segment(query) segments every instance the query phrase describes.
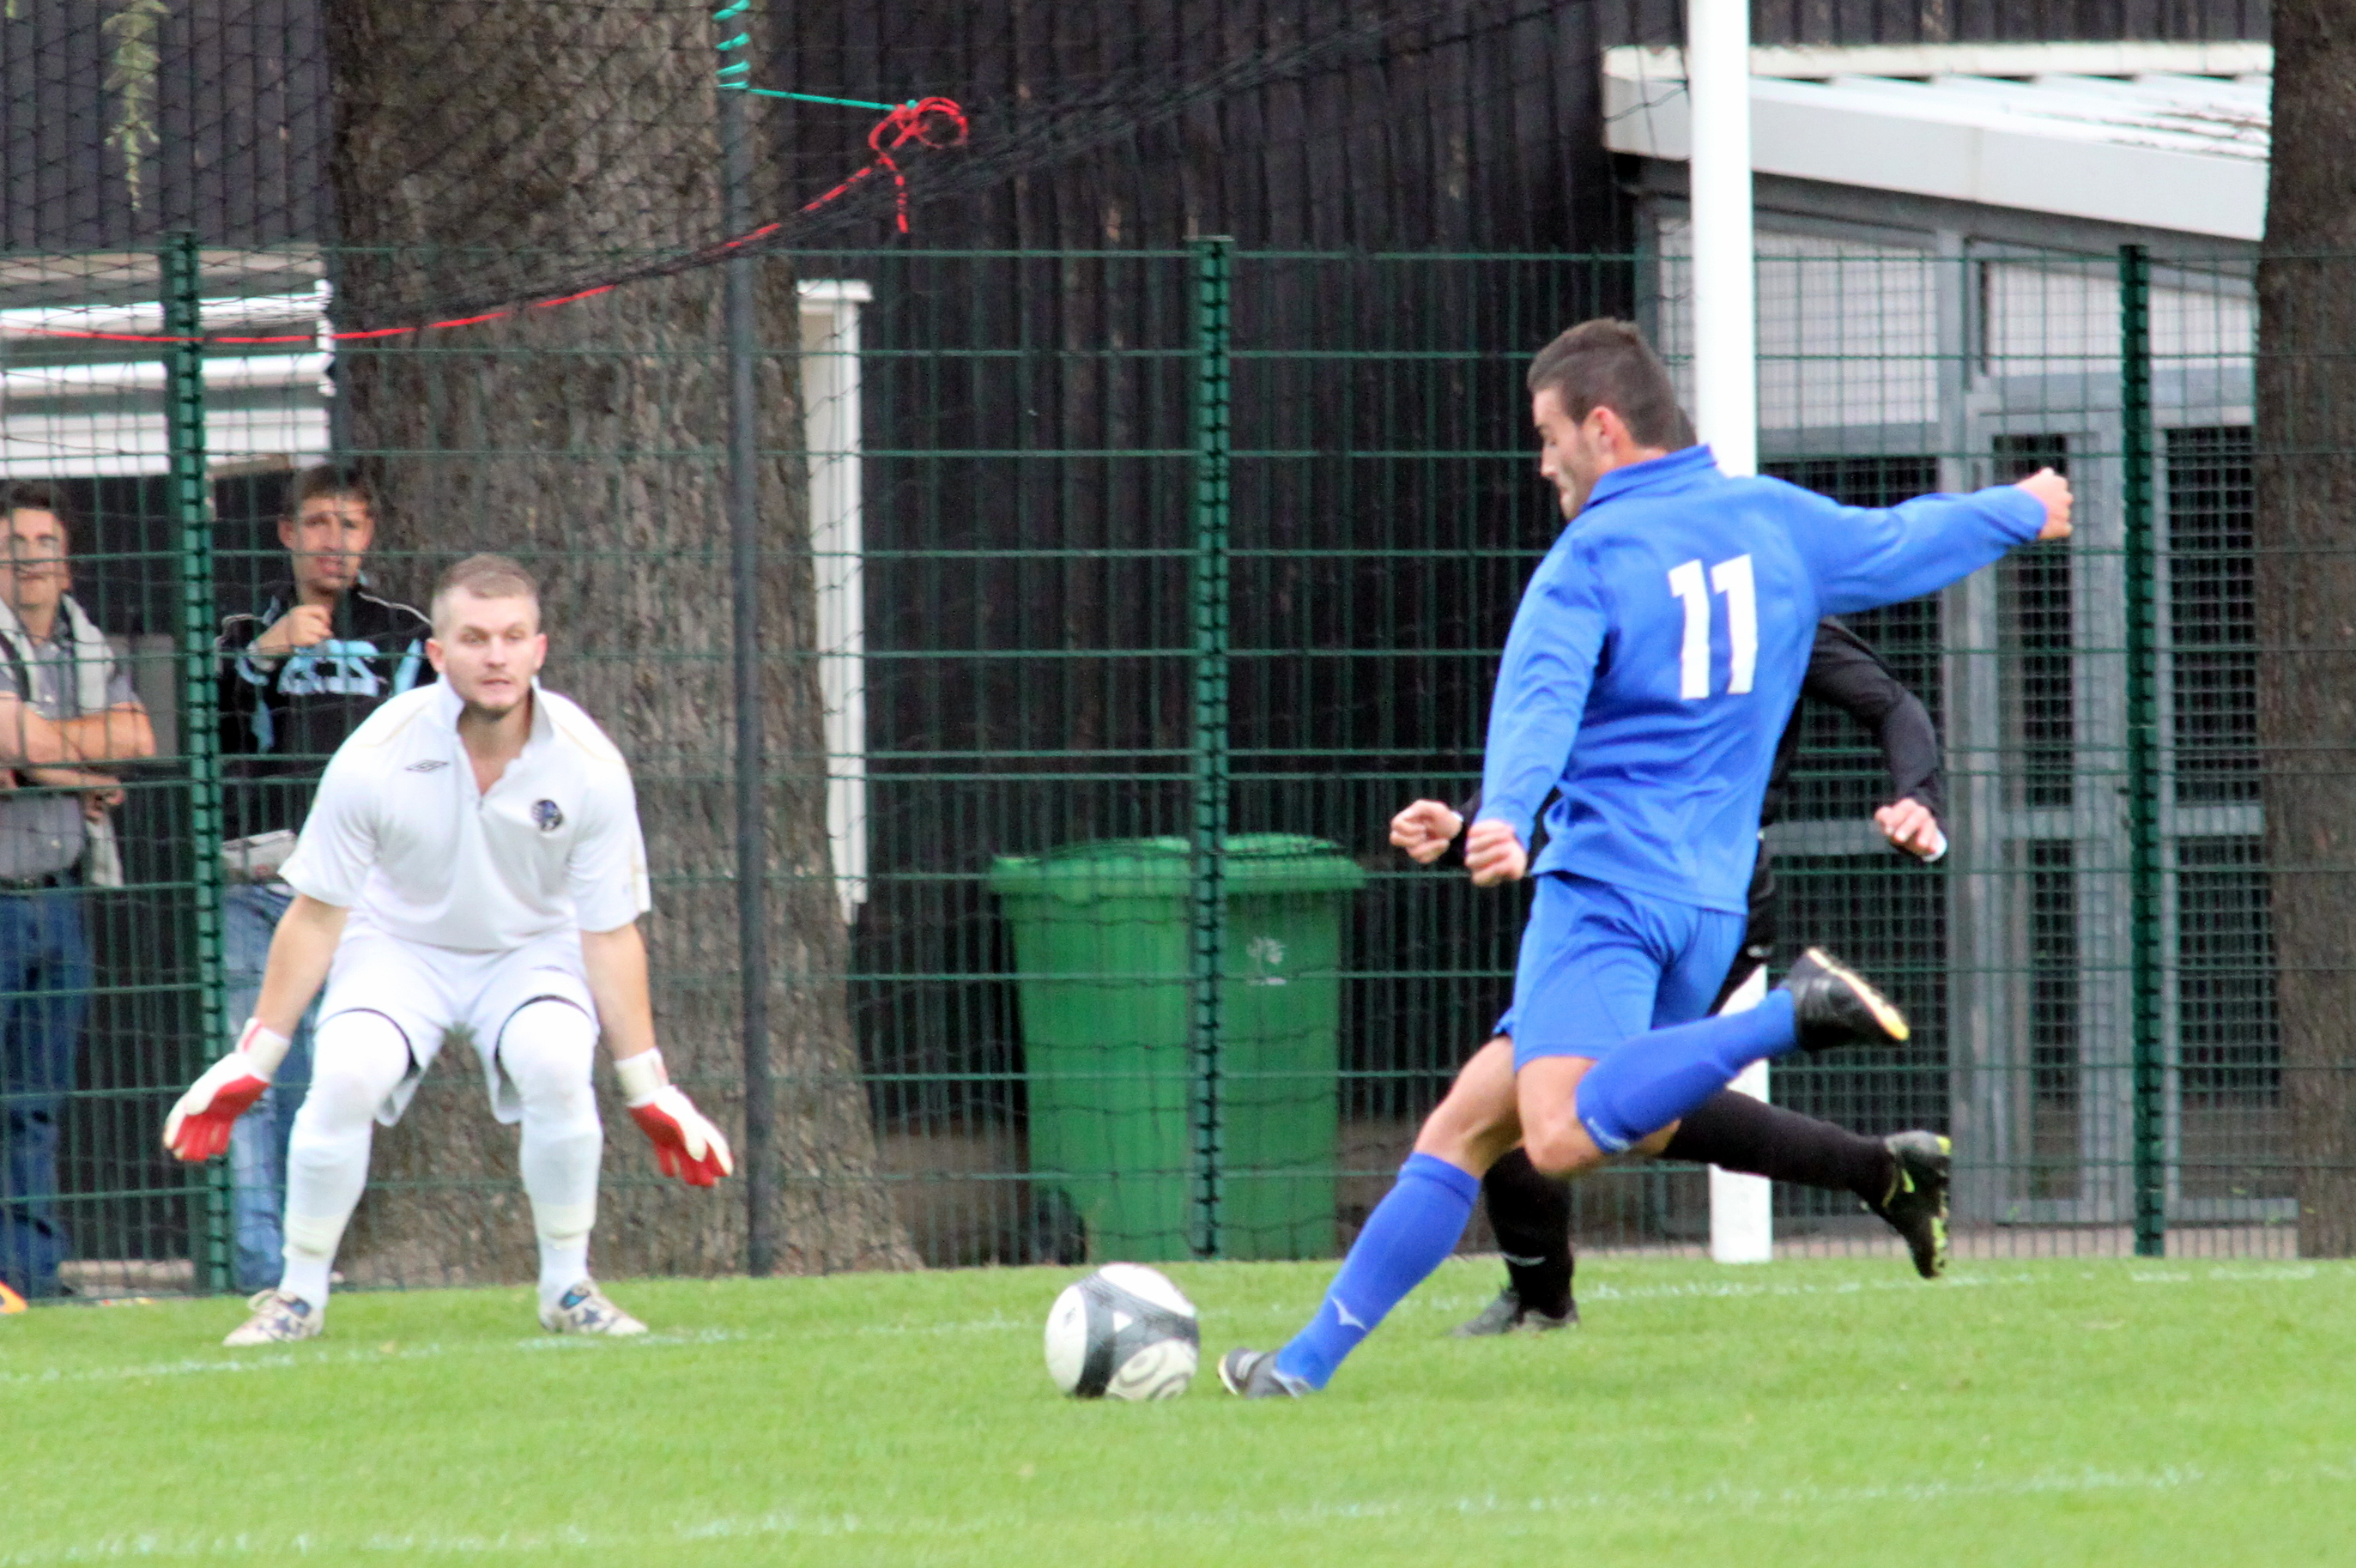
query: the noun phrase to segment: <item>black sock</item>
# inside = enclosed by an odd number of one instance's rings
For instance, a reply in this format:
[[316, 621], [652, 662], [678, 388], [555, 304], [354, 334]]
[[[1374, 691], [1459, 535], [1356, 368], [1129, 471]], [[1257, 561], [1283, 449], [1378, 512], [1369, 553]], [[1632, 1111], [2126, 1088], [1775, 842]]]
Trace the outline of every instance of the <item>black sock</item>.
[[1574, 1261], [1569, 1239], [1570, 1199], [1567, 1182], [1540, 1174], [1518, 1147], [1494, 1164], [1482, 1182], [1484, 1205], [1519, 1302], [1524, 1308], [1556, 1317], [1566, 1316], [1570, 1308]]
[[1661, 1157], [1706, 1164], [1795, 1184], [1852, 1192], [1869, 1203], [1885, 1199], [1894, 1174], [1893, 1157], [1880, 1140], [1724, 1089], [1683, 1118]]

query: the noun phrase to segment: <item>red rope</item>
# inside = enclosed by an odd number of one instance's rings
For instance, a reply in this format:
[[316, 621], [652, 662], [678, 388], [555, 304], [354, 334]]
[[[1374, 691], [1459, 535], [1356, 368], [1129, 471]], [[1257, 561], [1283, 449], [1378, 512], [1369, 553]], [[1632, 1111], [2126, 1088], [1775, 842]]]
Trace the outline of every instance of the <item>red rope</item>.
[[[797, 216], [809, 214], [841, 197], [880, 171], [889, 172], [894, 184], [896, 226], [900, 233], [910, 233], [905, 177], [893, 154], [915, 144], [935, 150], [962, 144], [969, 133], [969, 117], [955, 101], [936, 95], [899, 106], [871, 131], [868, 140], [875, 159], [830, 190], [798, 208]], [[408, 325], [351, 330], [324, 335], [331, 341], [366, 340], [472, 325], [572, 304], [613, 291], [622, 285], [610, 283], [480, 314]], [[318, 333], [265, 336], [136, 334], [26, 326], [13, 329], [23, 334], [78, 339], [153, 344], [190, 343], [229, 346], [271, 346], [318, 341]], [[721, 241], [699, 253], [699, 261], [716, 260], [767, 239], [785, 227], [782, 219]]]
[[798, 209], [805, 215], [841, 197], [880, 169], [890, 172], [895, 185], [896, 228], [903, 234], [909, 233], [905, 177], [892, 154], [913, 142], [935, 150], [964, 144], [970, 126], [960, 106], [948, 98], [934, 96], [901, 105], [872, 130], [868, 139], [876, 159], [830, 191]]

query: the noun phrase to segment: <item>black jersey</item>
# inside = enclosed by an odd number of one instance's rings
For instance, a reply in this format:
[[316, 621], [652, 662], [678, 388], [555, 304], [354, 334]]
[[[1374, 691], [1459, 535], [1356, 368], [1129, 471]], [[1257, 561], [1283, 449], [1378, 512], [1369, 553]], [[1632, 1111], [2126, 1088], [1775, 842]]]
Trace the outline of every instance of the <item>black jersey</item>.
[[[1874, 649], [1839, 622], [1828, 617], [1819, 623], [1800, 701], [1819, 700], [1838, 708], [1873, 734], [1882, 752], [1890, 784], [1886, 804], [1911, 797], [1930, 807], [1944, 836], [1947, 825], [1938, 738], [1926, 708], [1894, 675]], [[1748, 921], [1743, 944], [1719, 999], [1719, 1006], [1752, 968], [1770, 960], [1778, 936], [1778, 892], [1771, 853], [1762, 838], [1749, 891]], [[1797, 704], [1779, 741], [1762, 807], [1762, 830], [1779, 819], [1789, 797], [1789, 771], [1800, 745], [1802, 724]]]
[[[1945, 812], [1938, 740], [1926, 708], [1889, 669], [1877, 652], [1837, 619], [1820, 621], [1801, 691], [1801, 701], [1818, 700], [1837, 707], [1874, 735], [1882, 751], [1890, 782], [1888, 803], [1912, 797], [1930, 807], [1944, 831]], [[1800, 744], [1802, 725], [1797, 706], [1779, 740], [1762, 811], [1761, 827], [1778, 822], [1787, 801], [1790, 768]]]
[[298, 603], [294, 583], [271, 584], [257, 612], [227, 617], [220, 639], [220, 734], [224, 761], [225, 837], [233, 838], [279, 829], [299, 832], [326, 760], [380, 702], [434, 678], [423, 650], [430, 625], [419, 611], [357, 586], [338, 597], [327, 640], [274, 659], [252, 654], [253, 641]]

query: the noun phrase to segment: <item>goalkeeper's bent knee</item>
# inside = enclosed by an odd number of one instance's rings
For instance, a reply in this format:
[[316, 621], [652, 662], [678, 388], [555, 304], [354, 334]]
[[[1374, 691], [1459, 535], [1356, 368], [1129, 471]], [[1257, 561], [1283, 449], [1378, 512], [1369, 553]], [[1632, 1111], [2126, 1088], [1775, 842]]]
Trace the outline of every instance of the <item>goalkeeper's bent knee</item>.
[[397, 1089], [413, 1064], [406, 1035], [383, 1013], [357, 1009], [339, 1012], [321, 1021], [315, 1034], [312, 1082], [296, 1122], [298, 1129], [307, 1121], [324, 1130], [341, 1130], [364, 1125]]
[[594, 1065], [598, 1032], [595, 1021], [577, 1006], [556, 998], [540, 998], [519, 1007], [501, 1029], [494, 1054], [500, 1069], [528, 1107], [562, 1116], [583, 1115], [594, 1118]]

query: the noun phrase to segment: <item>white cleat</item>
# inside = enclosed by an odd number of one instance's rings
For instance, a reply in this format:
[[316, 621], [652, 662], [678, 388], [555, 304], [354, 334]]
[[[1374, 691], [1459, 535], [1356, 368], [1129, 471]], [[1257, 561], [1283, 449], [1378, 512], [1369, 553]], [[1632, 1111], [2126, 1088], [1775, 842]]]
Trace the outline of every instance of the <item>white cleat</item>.
[[633, 1336], [648, 1333], [648, 1326], [614, 1305], [592, 1281], [585, 1279], [568, 1289], [555, 1305], [542, 1309], [539, 1317], [543, 1329], [561, 1334]]
[[225, 1347], [235, 1348], [298, 1341], [318, 1337], [323, 1331], [324, 1306], [316, 1307], [272, 1287], [252, 1296], [248, 1304], [252, 1315], [248, 1321], [227, 1336], [222, 1343]]

